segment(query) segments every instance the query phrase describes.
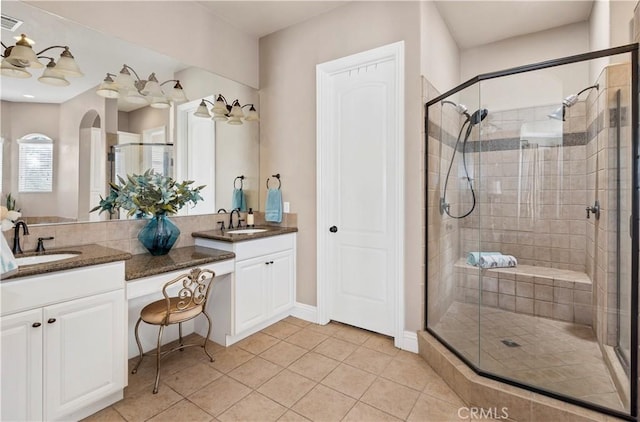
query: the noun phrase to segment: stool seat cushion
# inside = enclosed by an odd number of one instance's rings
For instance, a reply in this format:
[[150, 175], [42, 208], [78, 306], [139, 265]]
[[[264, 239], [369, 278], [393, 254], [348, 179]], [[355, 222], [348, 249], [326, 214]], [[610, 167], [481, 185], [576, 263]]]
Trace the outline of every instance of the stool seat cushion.
[[158, 300], [147, 305], [141, 310], [140, 316], [143, 321], [149, 324], [157, 325], [177, 323], [188, 320], [196, 316], [202, 312], [202, 305], [197, 305], [192, 302], [184, 310], [178, 310], [177, 305], [180, 299], [176, 297], [170, 298], [169, 317], [168, 321], [165, 322], [167, 311], [166, 299]]

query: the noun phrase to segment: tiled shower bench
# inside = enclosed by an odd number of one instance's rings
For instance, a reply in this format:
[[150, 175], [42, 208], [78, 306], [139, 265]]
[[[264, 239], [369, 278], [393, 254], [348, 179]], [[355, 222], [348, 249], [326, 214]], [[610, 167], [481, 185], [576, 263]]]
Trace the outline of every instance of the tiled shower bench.
[[467, 264], [464, 258], [455, 263], [457, 283], [455, 292], [457, 301], [467, 303], [481, 303], [485, 306], [494, 307], [514, 312], [592, 326], [592, 281], [586, 273], [560, 269], [527, 265], [519, 265], [514, 268], [501, 268], [481, 269]]

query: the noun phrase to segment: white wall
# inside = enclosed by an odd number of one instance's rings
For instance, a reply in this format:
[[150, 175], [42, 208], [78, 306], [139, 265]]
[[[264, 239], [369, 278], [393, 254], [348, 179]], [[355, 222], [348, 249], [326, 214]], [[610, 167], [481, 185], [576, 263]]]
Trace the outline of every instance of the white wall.
[[425, 1], [420, 3], [421, 19], [420, 27], [421, 33], [420, 45], [421, 53], [421, 72], [439, 92], [443, 93], [456, 86], [460, 83], [460, 51], [448, 28], [442, 18], [433, 1]]
[[405, 256], [406, 330], [421, 329], [422, 268], [423, 260], [420, 223], [423, 200], [421, 167], [422, 163], [420, 53], [420, 2], [375, 2], [353, 2], [305, 22], [264, 37], [260, 41], [260, 108], [262, 116], [260, 135], [260, 160], [261, 180], [278, 171], [282, 176], [282, 189], [284, 200], [291, 202], [291, 211], [298, 214], [298, 246], [297, 301], [311, 305], [316, 305], [316, 89], [315, 68], [317, 64], [402, 40], [405, 44], [405, 190], [406, 203]]
[[204, 6], [193, 1], [27, 1], [35, 6], [102, 32], [153, 50], [194, 66], [198, 66], [253, 87], [258, 87], [258, 43], [256, 38], [246, 34], [213, 15]]

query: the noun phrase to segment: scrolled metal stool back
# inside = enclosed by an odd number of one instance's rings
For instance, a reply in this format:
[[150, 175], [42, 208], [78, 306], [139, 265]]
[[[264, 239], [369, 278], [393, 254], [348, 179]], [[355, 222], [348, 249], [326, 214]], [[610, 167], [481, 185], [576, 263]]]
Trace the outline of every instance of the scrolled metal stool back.
[[[196, 306], [205, 306], [208, 298], [210, 289], [215, 273], [210, 270], [197, 268], [193, 268], [189, 274], [180, 276], [170, 281], [165, 284], [162, 291], [164, 296], [167, 307], [167, 319], [171, 313], [182, 312], [186, 310], [191, 309]], [[173, 310], [171, 308], [171, 296], [167, 293], [167, 289], [180, 281], [182, 285], [177, 296], [179, 300]]]

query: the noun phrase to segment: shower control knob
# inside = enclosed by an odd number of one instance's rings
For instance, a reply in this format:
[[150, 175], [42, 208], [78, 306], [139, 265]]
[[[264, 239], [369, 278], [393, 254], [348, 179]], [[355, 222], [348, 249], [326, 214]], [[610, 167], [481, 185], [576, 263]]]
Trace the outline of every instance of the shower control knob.
[[590, 214], [593, 214], [597, 220], [600, 218], [600, 205], [598, 200], [596, 200], [594, 205], [592, 206], [587, 206], [586, 209], [586, 216], [588, 220], [590, 218]]
[[336, 233], [338, 230], [338, 228], [334, 225], [335, 226], [331, 226], [329, 229], [330, 232], [332, 233]]

